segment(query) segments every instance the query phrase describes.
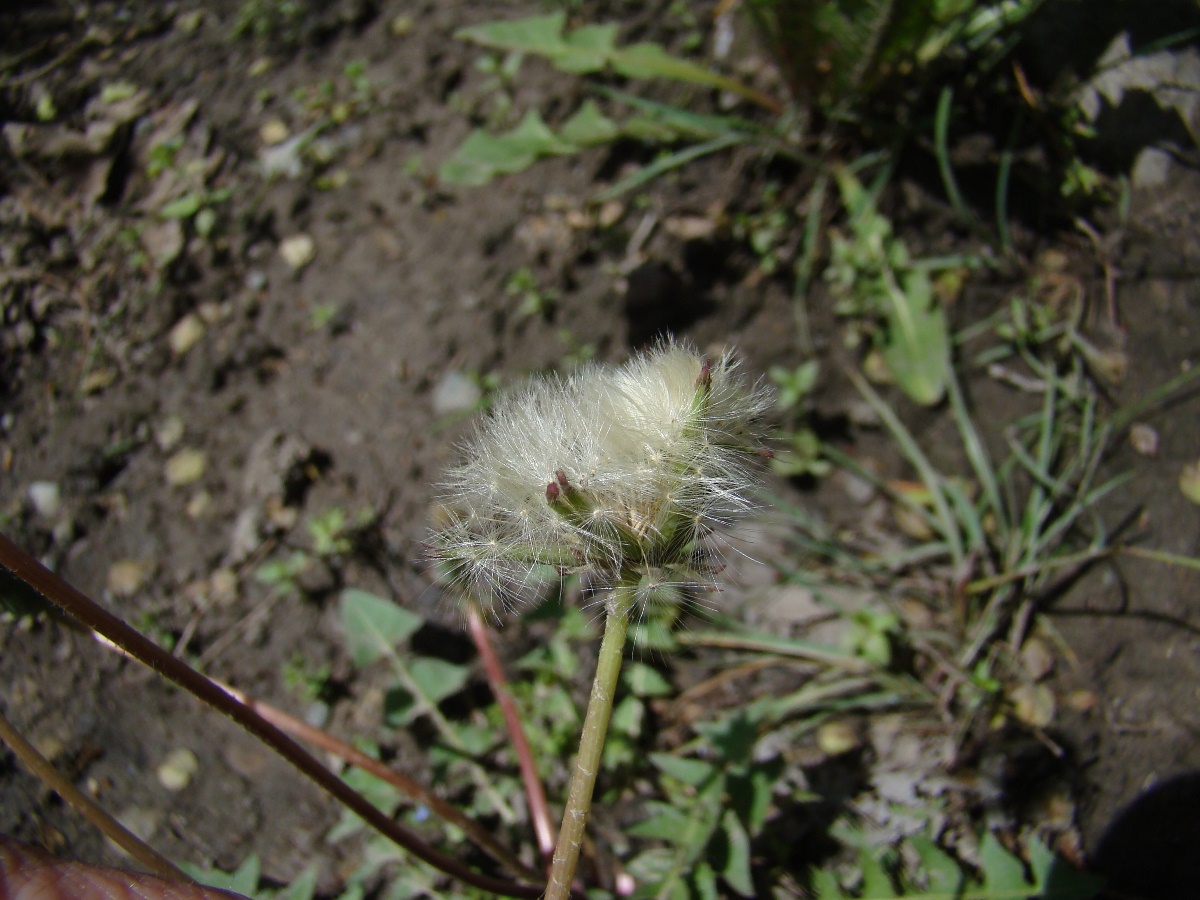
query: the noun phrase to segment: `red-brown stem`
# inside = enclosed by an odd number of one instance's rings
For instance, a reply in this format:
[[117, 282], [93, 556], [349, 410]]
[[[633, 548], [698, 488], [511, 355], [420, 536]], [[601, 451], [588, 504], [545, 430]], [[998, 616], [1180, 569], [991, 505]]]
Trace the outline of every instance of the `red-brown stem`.
[[148, 639], [40, 564], [0, 532], [0, 563], [39, 594], [87, 627], [116, 644], [120, 648], [212, 707], [225, 714], [283, 757], [304, 775], [381, 833], [412, 854], [449, 875], [480, 889], [501, 895], [534, 900], [542, 895], [542, 888], [496, 878], [479, 873], [433, 847], [386, 815], [342, 781], [280, 730], [204, 676]]
[[0, 741], [7, 745], [26, 767], [94, 826], [149, 871], [175, 882], [191, 883], [191, 879], [172, 863], [114, 819], [88, 796], [80, 791], [68, 780], [34, 747], [0, 714]]
[[490, 688], [501, 710], [509, 737], [516, 754], [531, 819], [542, 860], [548, 866], [553, 855], [555, 842], [554, 829], [543, 786], [515, 703], [508, 689], [505, 673], [490, 639], [490, 631], [477, 604], [467, 601], [469, 630], [482, 662]]
[[328, 733], [296, 718], [278, 708], [254, 698], [237, 689], [214, 680], [216, 684], [255, 711], [266, 720], [292, 736], [316, 746], [394, 786], [411, 799], [424, 805], [436, 816], [460, 829], [478, 846], [516, 876], [529, 881], [537, 881], [541, 876], [524, 864], [489, 832], [458, 809], [418, 782]]

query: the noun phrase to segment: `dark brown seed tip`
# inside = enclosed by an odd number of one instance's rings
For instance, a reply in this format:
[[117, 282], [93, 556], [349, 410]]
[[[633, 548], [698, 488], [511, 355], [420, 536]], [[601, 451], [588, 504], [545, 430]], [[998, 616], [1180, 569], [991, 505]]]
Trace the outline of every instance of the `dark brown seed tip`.
[[557, 502], [560, 492], [559, 486], [554, 482], [548, 482], [545, 493], [548, 503], [553, 504]]
[[564, 470], [560, 469], [555, 471], [555, 476], [558, 483], [563, 489], [569, 491], [572, 487]]
[[710, 358], [705, 358], [702, 365], [701, 370], [696, 382], [696, 387], [699, 389], [710, 390], [712, 385], [711, 362]]

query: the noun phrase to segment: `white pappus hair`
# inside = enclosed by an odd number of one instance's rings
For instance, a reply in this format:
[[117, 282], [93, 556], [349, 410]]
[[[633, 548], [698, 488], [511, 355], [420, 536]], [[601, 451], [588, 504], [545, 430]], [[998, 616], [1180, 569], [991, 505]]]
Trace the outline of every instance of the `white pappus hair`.
[[445, 580], [493, 613], [517, 606], [528, 594], [535, 573], [543, 567], [586, 575], [592, 587], [607, 588], [620, 581], [637, 582], [647, 601], [659, 602], [664, 587], [707, 587], [719, 569], [710, 535], [747, 510], [770, 394], [759, 384], [750, 384], [729, 352], [713, 362], [682, 343], [666, 341], [617, 368], [589, 365], [565, 377], [553, 375], [536, 380], [501, 397], [464, 445], [465, 461], [446, 473], [428, 551]]

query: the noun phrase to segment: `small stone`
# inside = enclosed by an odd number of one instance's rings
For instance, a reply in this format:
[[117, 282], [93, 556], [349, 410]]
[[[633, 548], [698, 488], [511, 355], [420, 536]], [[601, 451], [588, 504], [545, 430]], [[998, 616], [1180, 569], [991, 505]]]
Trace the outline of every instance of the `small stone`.
[[55, 482], [45, 481], [37, 481], [30, 484], [27, 490], [28, 498], [38, 516], [45, 519], [54, 519], [61, 510], [61, 492], [59, 487]]
[[1200, 460], [1183, 468], [1179, 478], [1179, 486], [1181, 491], [1187, 499], [1196, 504], [1200, 505]]
[[415, 20], [411, 15], [401, 14], [392, 18], [389, 23], [389, 30], [392, 36], [397, 38], [404, 37], [411, 33], [415, 26]]
[[839, 756], [855, 750], [860, 746], [861, 740], [857, 729], [847, 722], [828, 722], [819, 727], [816, 734], [817, 747], [827, 756]]
[[450, 371], [445, 374], [434, 389], [432, 399], [434, 412], [439, 415], [465, 411], [474, 408], [482, 398], [482, 390], [475, 381], [459, 371]]
[[1094, 692], [1082, 689], [1073, 691], [1066, 696], [1066, 705], [1073, 710], [1082, 713], [1088, 713], [1095, 709], [1098, 703], [1098, 697]]
[[1055, 665], [1054, 653], [1046, 641], [1038, 637], [1032, 637], [1025, 642], [1021, 649], [1020, 655], [1027, 676], [1034, 682], [1039, 682], [1051, 674]]
[[128, 598], [138, 593], [145, 584], [153, 570], [153, 566], [148, 562], [130, 559], [123, 559], [111, 564], [107, 573], [106, 584], [108, 590], [111, 595], [118, 598]]
[[185, 513], [191, 519], [196, 520], [204, 517], [212, 507], [212, 495], [207, 491], [201, 490], [190, 497], [185, 507]]
[[1142, 423], [1135, 423], [1130, 430], [1130, 444], [1137, 453], [1144, 456], [1153, 457], [1157, 456], [1159, 449], [1159, 436], [1157, 431], [1152, 427]]
[[187, 353], [204, 335], [206, 328], [202, 320], [196, 314], [190, 313], [178, 321], [168, 334], [168, 344], [173, 355], [179, 358]]
[[168, 453], [175, 449], [183, 438], [185, 431], [183, 418], [177, 415], [172, 415], [163, 420], [154, 431], [154, 439], [160, 450]]
[[1053, 723], [1056, 705], [1054, 695], [1046, 685], [1025, 683], [1018, 686], [1010, 694], [1010, 700], [1013, 705], [1013, 713], [1020, 722], [1035, 728], [1044, 728]]
[[218, 606], [225, 607], [236, 601], [238, 593], [238, 583], [236, 574], [232, 568], [222, 567], [213, 571], [209, 579], [210, 600]]
[[197, 482], [203, 475], [206, 468], [206, 457], [202, 451], [192, 448], [186, 448], [177, 452], [167, 460], [165, 471], [166, 479], [169, 485], [176, 487], [188, 485]]
[[716, 222], [706, 217], [698, 216], [681, 216], [668, 218], [664, 222], [664, 228], [668, 233], [681, 240], [686, 241], [701, 240], [711, 238], [716, 230]]
[[98, 368], [87, 373], [81, 381], [80, 390], [85, 395], [90, 395], [101, 392], [115, 382], [117, 375], [114, 369], [104, 368]]
[[294, 271], [300, 271], [310, 263], [315, 256], [315, 242], [308, 234], [297, 234], [282, 240], [279, 246], [279, 251], [286, 264]]
[[[144, 842], [150, 840], [156, 830], [163, 815], [161, 811], [149, 809], [142, 807], [133, 806], [125, 809], [115, 816], [116, 820], [129, 831]], [[110, 839], [105, 839], [109, 846], [122, 857], [127, 857], [128, 853], [122, 848]]]
[[160, 783], [171, 792], [179, 792], [188, 785], [198, 768], [198, 760], [194, 753], [186, 748], [177, 748], [169, 753], [165, 760], [156, 768], [156, 774]]
[[164, 268], [174, 262], [181, 254], [185, 245], [185, 234], [180, 220], [175, 218], [149, 223], [141, 233], [141, 242], [150, 257], [158, 268]]
[[625, 210], [625, 206], [620, 200], [610, 200], [603, 204], [600, 208], [597, 218], [597, 224], [602, 228], [609, 228], [616, 224], [624, 214]]
[[264, 145], [269, 146], [277, 145], [290, 138], [290, 130], [284, 121], [276, 117], [269, 119], [261, 125], [259, 132], [260, 139]]

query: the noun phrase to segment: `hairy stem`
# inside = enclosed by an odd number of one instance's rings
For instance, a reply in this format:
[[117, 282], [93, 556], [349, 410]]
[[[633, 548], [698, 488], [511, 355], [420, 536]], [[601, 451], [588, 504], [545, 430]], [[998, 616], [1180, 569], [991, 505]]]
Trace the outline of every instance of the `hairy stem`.
[[634, 597], [633, 580], [627, 577], [617, 586], [608, 605], [605, 627], [576, 762], [546, 890], [544, 900], [567, 900], [571, 895], [571, 887], [584, 835], [619, 676]]

